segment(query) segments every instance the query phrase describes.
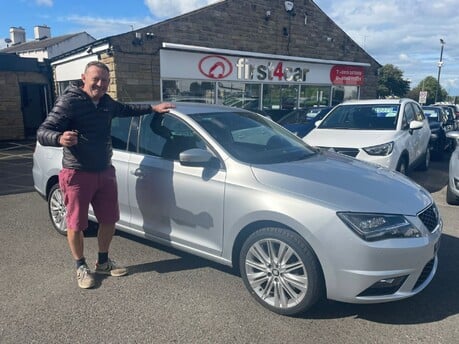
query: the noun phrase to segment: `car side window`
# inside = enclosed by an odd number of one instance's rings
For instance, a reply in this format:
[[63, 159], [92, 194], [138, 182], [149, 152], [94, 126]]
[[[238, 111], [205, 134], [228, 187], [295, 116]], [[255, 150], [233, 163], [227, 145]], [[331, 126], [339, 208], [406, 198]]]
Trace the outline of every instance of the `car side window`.
[[403, 130], [408, 128], [410, 123], [415, 119], [415, 115], [414, 110], [411, 106], [411, 104], [405, 104], [404, 112], [403, 116], [402, 125]]
[[132, 118], [130, 117], [116, 117], [112, 119], [111, 127], [111, 131], [112, 147], [115, 149], [126, 150], [128, 145], [129, 131]]
[[195, 131], [181, 120], [168, 114], [160, 115], [149, 114], [144, 116], [141, 121], [139, 137], [139, 153], [151, 155], [170, 160], [178, 160], [180, 153], [186, 150], [194, 148], [199, 148], [206, 149], [206, 144], [198, 135]]
[[412, 103], [411, 105], [413, 106], [415, 115], [415, 119], [418, 121], [422, 121], [426, 118], [425, 117], [421, 108], [419, 105]]

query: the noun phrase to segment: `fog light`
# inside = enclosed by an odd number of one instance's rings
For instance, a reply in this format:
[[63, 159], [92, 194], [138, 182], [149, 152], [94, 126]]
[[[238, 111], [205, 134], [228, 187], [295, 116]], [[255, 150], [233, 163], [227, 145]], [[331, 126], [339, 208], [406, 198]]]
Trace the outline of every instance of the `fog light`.
[[456, 187], [456, 189], [459, 189], [459, 179], [454, 178], [454, 183]]
[[375, 296], [388, 295], [393, 294], [399, 290], [400, 286], [404, 283], [408, 276], [407, 274], [403, 276], [395, 277], [382, 279], [375, 283], [370, 287], [365, 290], [357, 296]]

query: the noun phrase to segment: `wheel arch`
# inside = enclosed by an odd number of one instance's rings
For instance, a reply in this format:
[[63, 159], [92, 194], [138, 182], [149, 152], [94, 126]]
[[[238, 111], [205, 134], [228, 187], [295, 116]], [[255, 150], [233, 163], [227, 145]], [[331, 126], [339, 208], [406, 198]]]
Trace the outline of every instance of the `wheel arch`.
[[408, 150], [404, 149], [401, 153], [398, 159], [396, 166], [396, 170], [398, 171], [401, 163], [403, 161], [405, 162], [407, 171], [409, 170], [410, 166], [410, 158]]
[[59, 180], [58, 175], [52, 175], [48, 180], [46, 186], [46, 191], [45, 189], [46, 195], [45, 193], [47, 200], [49, 198], [49, 194], [52, 187], [54, 185], [59, 182]]
[[311, 245], [304, 236], [297, 231], [291, 227], [280, 222], [271, 220], [259, 220], [246, 225], [245, 227], [240, 230], [234, 242], [232, 250], [231, 260], [234, 271], [238, 274], [240, 274], [239, 264], [238, 264], [240, 252], [241, 252], [242, 246], [245, 241], [251, 234], [260, 229], [270, 227], [274, 227], [283, 228], [288, 230], [302, 237], [313, 253], [319, 265], [321, 277], [325, 286], [325, 281], [322, 264], [318, 258], [318, 256]]

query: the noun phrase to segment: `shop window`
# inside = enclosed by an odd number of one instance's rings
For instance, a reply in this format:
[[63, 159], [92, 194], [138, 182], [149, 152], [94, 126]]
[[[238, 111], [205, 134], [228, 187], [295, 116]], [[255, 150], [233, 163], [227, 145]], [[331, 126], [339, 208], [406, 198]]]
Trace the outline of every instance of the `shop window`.
[[276, 121], [286, 114], [294, 109], [298, 107], [298, 99], [299, 85], [282, 85], [264, 84], [263, 87], [263, 109], [269, 114], [272, 119]]
[[331, 105], [334, 106], [343, 102], [347, 100], [358, 99], [358, 94], [359, 90], [358, 86], [335, 86], [333, 87], [332, 96], [332, 101]]
[[229, 106], [247, 109], [252, 111], [256, 111], [260, 110], [260, 84], [249, 84], [233, 82], [218, 82], [218, 91], [217, 103]]
[[212, 104], [215, 103], [215, 82], [207, 82], [192, 80], [163, 80], [162, 85], [163, 93], [162, 98], [164, 101], [183, 102], [195, 102]]
[[308, 86], [302, 85], [300, 90], [299, 107], [302, 108], [306, 108], [316, 106], [329, 106], [331, 89], [329, 86]]

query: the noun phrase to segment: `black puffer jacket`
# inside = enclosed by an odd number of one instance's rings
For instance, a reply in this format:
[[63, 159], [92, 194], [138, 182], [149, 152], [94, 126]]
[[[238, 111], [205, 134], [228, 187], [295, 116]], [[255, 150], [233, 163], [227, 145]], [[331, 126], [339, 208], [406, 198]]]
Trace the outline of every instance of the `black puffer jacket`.
[[107, 95], [103, 96], [96, 107], [87, 94], [81, 89], [75, 86], [69, 86], [57, 100], [53, 108], [37, 131], [37, 139], [43, 146], [59, 146], [59, 137], [64, 131], [77, 130], [86, 140], [80, 138], [77, 145], [63, 148], [63, 167], [88, 171], [101, 171], [107, 168], [111, 163], [112, 150], [111, 135], [111, 121], [113, 117], [139, 116], [148, 113], [152, 113], [151, 105], [133, 105], [117, 102]]

